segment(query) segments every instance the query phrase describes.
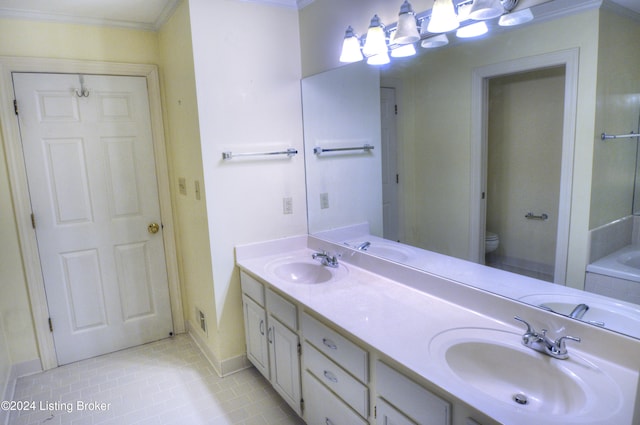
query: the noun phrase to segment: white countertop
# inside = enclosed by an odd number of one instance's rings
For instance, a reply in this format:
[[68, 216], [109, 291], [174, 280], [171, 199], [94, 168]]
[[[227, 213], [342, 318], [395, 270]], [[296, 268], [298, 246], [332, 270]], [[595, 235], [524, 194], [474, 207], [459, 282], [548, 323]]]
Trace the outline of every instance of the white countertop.
[[[237, 248], [237, 263], [241, 268], [268, 283], [273, 287], [307, 309], [315, 312], [372, 348], [387, 356], [476, 409], [500, 422], [526, 424], [540, 424], [540, 414], [529, 412], [514, 403], [488, 403], [485, 395], [478, 393], [468, 386], [452, 384], [449, 374], [443, 372], [442, 365], [433, 361], [429, 346], [432, 338], [446, 330], [457, 328], [488, 328], [512, 332], [517, 339], [524, 329], [514, 321], [513, 325], [414, 288], [371, 272], [349, 263], [347, 257], [341, 261], [341, 266], [348, 268], [348, 276], [338, 281], [319, 284], [291, 283], [277, 278], [267, 271], [269, 262], [282, 261], [285, 257], [308, 259], [314, 251], [306, 247], [306, 240], [293, 238], [269, 245], [265, 250], [258, 245]], [[457, 294], [465, 288], [452, 287], [455, 283], [427, 273], [420, 273], [421, 284], [425, 287], [450, 285]], [[614, 423], [598, 421], [597, 414], [590, 417], [591, 421], [577, 420], [565, 416], [554, 423], [553, 416], [545, 418], [546, 423], [569, 424], [576, 423], [589, 424]], [[615, 418], [607, 418], [619, 424], [631, 423], [632, 408], [626, 403]], [[621, 381], [625, 396], [635, 395], [638, 377], [632, 382]], [[628, 370], [609, 363], [608, 371], [625, 377]], [[469, 297], [488, 296], [472, 288], [466, 289]], [[588, 354], [580, 353], [583, 358], [589, 358]], [[504, 299], [500, 298], [495, 302], [504, 303]]]

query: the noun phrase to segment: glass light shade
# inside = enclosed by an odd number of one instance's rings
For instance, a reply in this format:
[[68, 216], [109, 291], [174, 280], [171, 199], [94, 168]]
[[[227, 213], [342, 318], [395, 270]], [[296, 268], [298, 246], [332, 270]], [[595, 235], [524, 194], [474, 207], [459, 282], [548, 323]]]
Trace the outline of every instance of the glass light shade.
[[435, 48], [444, 46], [448, 44], [449, 42], [448, 38], [446, 34], [441, 34], [434, 36], [424, 40], [421, 43], [421, 47], [426, 48]]
[[466, 3], [458, 5], [457, 12], [457, 18], [459, 22], [463, 22], [469, 19], [469, 13], [471, 9], [472, 5], [472, 3]]
[[363, 56], [360, 47], [360, 42], [357, 37], [354, 33], [352, 28], [350, 25], [346, 30], [341, 53], [339, 60], [344, 63], [348, 63], [357, 62], [363, 60]]
[[427, 27], [427, 31], [431, 33], [444, 33], [455, 29], [459, 27], [459, 24], [452, 0], [435, 0], [432, 10], [431, 18]]
[[398, 47], [396, 48], [391, 50], [391, 57], [399, 58], [412, 56], [416, 54], [416, 50], [413, 44], [405, 44]]
[[386, 51], [383, 53], [374, 55], [367, 58], [367, 64], [372, 65], [384, 65], [389, 63], [390, 59], [388, 54]]
[[514, 26], [522, 24], [531, 21], [534, 17], [530, 9], [528, 8], [516, 12], [503, 15], [500, 17], [499, 24], [501, 26]]
[[473, 4], [469, 12], [469, 18], [476, 20], [487, 20], [495, 18], [502, 15], [504, 12], [504, 8], [500, 0], [474, 0]]
[[405, 0], [400, 10], [397, 28], [394, 38], [394, 42], [398, 44], [407, 44], [416, 42], [421, 38], [417, 28], [417, 22], [413, 11], [410, 4]]
[[371, 56], [381, 54], [387, 52], [386, 37], [383, 27], [378, 16], [375, 14], [371, 21], [367, 34], [365, 44], [363, 48], [363, 52], [365, 56]]
[[477, 22], [458, 29], [455, 35], [460, 38], [471, 38], [480, 36], [485, 34], [488, 32], [488, 28], [485, 22], [481, 21], [482, 22]]

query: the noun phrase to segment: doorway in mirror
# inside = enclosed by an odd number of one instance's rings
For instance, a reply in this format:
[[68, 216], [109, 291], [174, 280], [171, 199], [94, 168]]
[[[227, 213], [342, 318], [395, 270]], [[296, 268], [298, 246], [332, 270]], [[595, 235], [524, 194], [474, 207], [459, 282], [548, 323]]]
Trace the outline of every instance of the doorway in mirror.
[[490, 78], [488, 85], [488, 109], [487, 120], [485, 258], [486, 265], [553, 282], [556, 254], [560, 190], [564, 103], [565, 66], [557, 66]]

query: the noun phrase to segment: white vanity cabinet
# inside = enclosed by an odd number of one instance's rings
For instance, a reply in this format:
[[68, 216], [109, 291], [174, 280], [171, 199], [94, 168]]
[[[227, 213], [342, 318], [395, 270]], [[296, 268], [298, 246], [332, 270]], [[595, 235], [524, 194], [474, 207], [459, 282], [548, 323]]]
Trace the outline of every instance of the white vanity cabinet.
[[276, 391], [283, 397], [296, 413], [301, 414], [300, 348], [299, 338], [297, 332], [297, 309], [295, 305], [265, 286], [248, 274], [241, 272], [241, 281], [247, 351], [247, 357], [262, 374], [269, 380]]
[[451, 425], [451, 404], [426, 389], [381, 361], [377, 361], [375, 369], [376, 377], [376, 406], [377, 412], [376, 425], [408, 425], [413, 424], [436, 425]]
[[306, 313], [302, 315], [302, 334], [304, 339], [303, 352], [303, 398], [305, 402], [304, 418], [308, 425], [368, 425], [369, 410], [368, 367], [368, 352]]

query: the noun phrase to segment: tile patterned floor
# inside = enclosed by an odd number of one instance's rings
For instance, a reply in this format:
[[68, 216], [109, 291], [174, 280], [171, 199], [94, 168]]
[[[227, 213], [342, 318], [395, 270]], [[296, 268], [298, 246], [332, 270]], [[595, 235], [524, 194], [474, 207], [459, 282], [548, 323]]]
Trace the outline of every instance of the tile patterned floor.
[[[188, 335], [179, 335], [172, 338], [82, 361], [19, 379], [16, 385], [14, 400], [33, 402], [34, 411], [11, 412], [9, 425], [94, 425], [201, 425], [304, 425], [304, 423], [275, 392], [267, 381], [253, 367], [223, 378], [218, 377], [206, 359]], [[79, 403], [104, 402], [105, 411], [90, 410], [91, 404], [83, 405]]]

